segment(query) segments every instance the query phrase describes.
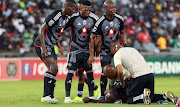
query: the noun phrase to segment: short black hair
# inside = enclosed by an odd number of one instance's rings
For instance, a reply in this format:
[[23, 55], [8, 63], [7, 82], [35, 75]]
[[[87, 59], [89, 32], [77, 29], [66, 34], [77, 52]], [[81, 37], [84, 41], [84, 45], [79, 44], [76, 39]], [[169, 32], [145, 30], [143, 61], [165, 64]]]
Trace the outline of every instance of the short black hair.
[[82, 3], [82, 5], [91, 6], [91, 2], [88, 0], [83, 0]]
[[71, 4], [75, 4], [77, 3], [73, 0], [66, 0], [65, 3]]
[[78, 3], [81, 4], [83, 4], [81, 3], [85, 0], [79, 0]]

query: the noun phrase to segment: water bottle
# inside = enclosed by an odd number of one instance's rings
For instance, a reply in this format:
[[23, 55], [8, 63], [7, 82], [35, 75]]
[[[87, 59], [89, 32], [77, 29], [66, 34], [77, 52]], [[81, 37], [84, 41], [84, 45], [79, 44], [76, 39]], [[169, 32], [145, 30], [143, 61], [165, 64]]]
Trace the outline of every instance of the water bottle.
[[177, 99], [176, 107], [180, 107], [180, 96], [178, 100]]
[[165, 100], [166, 101], [162, 100], [157, 101], [157, 104], [169, 104], [169, 101]]

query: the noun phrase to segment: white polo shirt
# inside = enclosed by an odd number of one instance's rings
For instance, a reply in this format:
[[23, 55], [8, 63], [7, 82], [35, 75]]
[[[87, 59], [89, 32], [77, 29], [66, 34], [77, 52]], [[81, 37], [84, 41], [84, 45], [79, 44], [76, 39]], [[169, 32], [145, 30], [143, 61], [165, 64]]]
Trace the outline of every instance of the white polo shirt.
[[115, 53], [114, 58], [114, 63], [115, 67], [120, 64], [126, 69], [127, 69], [132, 76], [134, 78], [148, 74], [153, 73], [151, 69], [148, 65], [144, 58], [136, 49], [129, 47], [123, 47], [121, 48]]

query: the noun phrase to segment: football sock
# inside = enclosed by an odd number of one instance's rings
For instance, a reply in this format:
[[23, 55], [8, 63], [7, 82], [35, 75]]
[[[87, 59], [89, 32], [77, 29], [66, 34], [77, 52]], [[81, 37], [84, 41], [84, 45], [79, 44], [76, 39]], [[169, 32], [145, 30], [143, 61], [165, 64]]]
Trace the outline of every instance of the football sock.
[[78, 92], [77, 96], [80, 97], [82, 97], [84, 84], [78, 84]]
[[54, 97], [53, 92], [54, 94], [54, 89], [56, 80], [56, 76], [55, 76], [50, 72], [47, 71], [44, 76], [44, 90], [43, 97], [51, 95], [51, 97]]
[[54, 98], [54, 90], [56, 83], [56, 76], [54, 74], [54, 77], [53, 77], [50, 89], [50, 92], [51, 98]]
[[93, 70], [87, 71], [86, 75], [87, 73], [87, 80], [89, 92], [89, 97], [93, 97], [94, 95], [94, 84], [93, 75], [93, 71], [91, 71]]
[[[66, 97], [70, 97], [71, 84], [73, 75], [75, 74], [71, 73], [68, 73], [65, 81], [65, 85], [66, 93]], [[69, 71], [68, 70], [68, 72], [69, 72]]]
[[104, 76], [104, 74], [101, 74], [100, 82], [101, 90], [101, 96], [105, 96], [104, 93], [105, 89], [106, 91], [107, 81], [107, 77]]
[[160, 100], [167, 100], [167, 97], [165, 95], [161, 94], [154, 94], [153, 96], [152, 94], [151, 100], [152, 102], [156, 102]]

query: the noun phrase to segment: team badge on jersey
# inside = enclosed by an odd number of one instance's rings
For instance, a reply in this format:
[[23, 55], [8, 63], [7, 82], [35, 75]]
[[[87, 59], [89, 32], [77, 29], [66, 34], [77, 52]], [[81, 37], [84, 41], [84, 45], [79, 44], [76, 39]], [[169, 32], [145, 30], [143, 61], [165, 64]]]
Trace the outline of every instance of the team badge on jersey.
[[87, 21], [85, 20], [83, 20], [83, 25], [86, 25], [87, 23]]
[[114, 23], [115, 22], [111, 22], [109, 23], [111, 27], [113, 27]]
[[113, 35], [114, 34], [114, 30], [112, 29], [110, 29], [109, 32], [110, 35]]

